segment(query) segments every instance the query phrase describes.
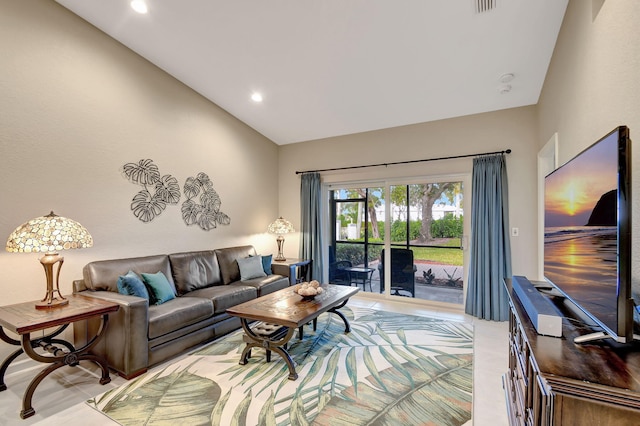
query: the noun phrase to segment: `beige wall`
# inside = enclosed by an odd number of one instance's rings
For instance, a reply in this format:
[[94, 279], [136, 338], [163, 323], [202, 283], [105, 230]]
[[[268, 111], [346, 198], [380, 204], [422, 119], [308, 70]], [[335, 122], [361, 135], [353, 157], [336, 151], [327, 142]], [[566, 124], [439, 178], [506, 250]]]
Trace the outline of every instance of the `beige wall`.
[[[96, 244], [91, 249], [62, 251], [65, 261], [61, 278], [62, 292], [70, 293], [72, 279], [81, 278], [83, 265], [90, 260], [220, 247], [249, 243], [256, 245], [259, 251], [274, 252], [275, 240], [265, 233], [266, 227], [278, 214], [277, 173], [277, 146], [145, 60], [52, 1], [46, 0], [0, 0], [0, 199], [0, 238], [6, 238], [14, 228], [29, 219], [53, 212], [77, 220], [92, 233]], [[152, 222], [143, 224], [130, 211], [131, 198], [141, 189], [124, 178], [120, 171], [124, 164], [146, 158], [154, 160], [162, 174], [172, 174], [182, 186], [187, 177], [203, 172], [209, 175], [222, 201], [222, 211], [230, 216], [231, 224], [207, 232], [195, 227], [187, 227], [182, 220], [179, 205], [170, 206]], [[4, 305], [43, 297], [45, 285], [44, 274], [36, 254], [12, 254], [1, 249], [0, 254], [0, 303]]]
[[[537, 254], [536, 249], [536, 167], [537, 137], [535, 107], [531, 106], [389, 129], [282, 146], [280, 148], [280, 212], [299, 226], [300, 221], [299, 192], [300, 179], [296, 171], [385, 163], [498, 151], [509, 148], [514, 151], [507, 156], [511, 226], [520, 228], [520, 236], [511, 238], [514, 274], [533, 275], [536, 271]], [[447, 174], [472, 174], [472, 158], [462, 159], [323, 173], [323, 182], [361, 181], [407, 177], [443, 176]], [[287, 238], [287, 245], [299, 245], [297, 236]], [[471, 207], [471, 197], [465, 200], [466, 209]]]
[[562, 164], [617, 126], [623, 124], [630, 126], [632, 138], [640, 140], [640, 42], [640, 28], [637, 23], [640, 18], [640, 2], [633, 0], [606, 0], [596, 16], [592, 4], [602, 2], [594, 1], [571, 0], [569, 4], [538, 105], [540, 137], [539, 144], [543, 144], [557, 131], [559, 142], [559, 163]]
[[[570, 0], [538, 106], [540, 137], [539, 144], [546, 142], [554, 132], [558, 132], [559, 164], [562, 164], [619, 125], [627, 125], [635, 142], [633, 157], [633, 189], [634, 252], [640, 246], [640, 203], [640, 92], [640, 3], [636, 0], [616, 0], [596, 1]], [[634, 264], [634, 282], [640, 280], [640, 261], [636, 260]], [[594, 8], [602, 4], [601, 9]]]

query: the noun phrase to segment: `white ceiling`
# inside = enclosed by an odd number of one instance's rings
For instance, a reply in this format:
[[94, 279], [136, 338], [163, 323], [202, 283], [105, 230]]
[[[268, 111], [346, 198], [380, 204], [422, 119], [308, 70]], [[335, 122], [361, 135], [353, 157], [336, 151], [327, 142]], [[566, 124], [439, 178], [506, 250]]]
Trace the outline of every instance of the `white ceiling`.
[[[493, 0], [497, 5], [490, 11], [478, 13], [475, 9], [476, 0], [147, 0], [149, 11], [146, 15], [137, 14], [129, 6], [130, 0], [55, 0], [218, 105], [277, 144], [286, 144], [535, 104], [538, 100], [568, 0]], [[500, 77], [506, 73], [514, 73], [511, 92], [500, 94]], [[254, 90], [262, 93], [264, 101], [258, 104], [249, 99]]]

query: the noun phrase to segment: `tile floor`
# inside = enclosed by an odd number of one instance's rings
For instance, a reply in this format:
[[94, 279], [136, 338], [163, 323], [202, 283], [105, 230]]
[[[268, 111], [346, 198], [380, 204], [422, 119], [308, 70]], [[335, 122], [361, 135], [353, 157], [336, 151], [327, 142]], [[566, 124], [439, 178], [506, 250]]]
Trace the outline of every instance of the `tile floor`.
[[[47, 425], [84, 426], [89, 424], [94, 426], [118, 425], [86, 405], [84, 401], [109, 389], [124, 384], [125, 380], [112, 373], [112, 382], [103, 386], [98, 383], [99, 369], [86, 362], [75, 368], [63, 367], [43, 380], [34, 393], [33, 404], [36, 414], [22, 421], [19, 416], [22, 403], [22, 394], [35, 374], [41, 369], [42, 365], [29, 360], [23, 360], [23, 356], [11, 365], [5, 377], [5, 383], [8, 389], [0, 393], [0, 425]], [[479, 320], [464, 314], [459, 308], [443, 304], [426, 307], [418, 304], [384, 300], [360, 295], [351, 299], [349, 304], [389, 311], [400, 312], [407, 314], [437, 316], [472, 323], [474, 327], [474, 388], [473, 421], [468, 423], [477, 426], [499, 426], [508, 424], [501, 378], [507, 367], [508, 335], [507, 323], [494, 322]]]

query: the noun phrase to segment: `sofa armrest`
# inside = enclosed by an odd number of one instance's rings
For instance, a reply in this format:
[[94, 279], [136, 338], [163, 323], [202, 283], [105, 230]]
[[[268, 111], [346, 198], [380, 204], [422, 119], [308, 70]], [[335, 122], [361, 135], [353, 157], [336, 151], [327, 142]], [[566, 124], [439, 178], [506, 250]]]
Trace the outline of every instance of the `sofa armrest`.
[[79, 293], [79, 292], [87, 290], [87, 288], [84, 282], [84, 280], [74, 280], [73, 283], [73, 293]]
[[[148, 300], [139, 297], [126, 295], [109, 291], [94, 291], [87, 290], [79, 292], [84, 296], [97, 298], [117, 303], [121, 308], [116, 312], [109, 314], [109, 323], [102, 338], [90, 352], [105, 358], [110, 367], [119, 372], [121, 376], [129, 379], [145, 372], [148, 365], [148, 327], [149, 321], [148, 306]], [[76, 346], [81, 346], [87, 343], [96, 333], [100, 325], [100, 319], [96, 318], [74, 323], [74, 341]]]

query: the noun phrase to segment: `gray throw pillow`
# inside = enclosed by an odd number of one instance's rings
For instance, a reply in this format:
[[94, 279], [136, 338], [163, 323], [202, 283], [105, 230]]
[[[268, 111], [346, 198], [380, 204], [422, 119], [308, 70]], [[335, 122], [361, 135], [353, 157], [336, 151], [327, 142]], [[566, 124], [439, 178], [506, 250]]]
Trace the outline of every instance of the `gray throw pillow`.
[[253, 257], [249, 257], [237, 260], [239, 268], [242, 281], [249, 280], [254, 278], [265, 277], [266, 275], [264, 271], [261, 256], [255, 256]]

